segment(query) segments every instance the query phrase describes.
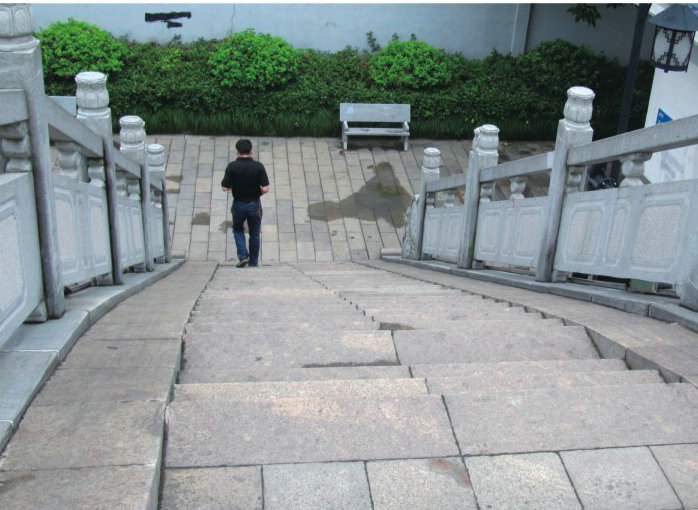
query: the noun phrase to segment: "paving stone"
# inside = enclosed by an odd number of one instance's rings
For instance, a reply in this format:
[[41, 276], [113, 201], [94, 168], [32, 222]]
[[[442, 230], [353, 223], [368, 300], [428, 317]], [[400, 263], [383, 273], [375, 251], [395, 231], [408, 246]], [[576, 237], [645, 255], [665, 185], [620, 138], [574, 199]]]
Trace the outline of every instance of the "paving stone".
[[67, 312], [58, 320], [53, 320], [38, 324], [25, 323], [20, 326], [9, 340], [2, 345], [0, 352], [19, 351], [57, 351], [60, 360], [65, 357], [79, 337], [88, 329], [91, 313], [84, 310], [72, 310]]
[[633, 384], [664, 384], [663, 380], [656, 371], [644, 370], [640, 371], [575, 372], [567, 373], [524, 374], [526, 373], [492, 376], [484, 379], [480, 376], [442, 377], [427, 378], [429, 393], [438, 394], [445, 394], [460, 393], [470, 391], [506, 391], [512, 389], [531, 389], [561, 387], [626, 385]]
[[257, 466], [248, 467], [233, 467], [182, 469], [165, 469], [160, 510], [169, 510], [215, 509], [238, 510], [262, 510], [262, 489], [261, 468]]
[[159, 462], [162, 438], [164, 404], [160, 402], [132, 402], [116, 404], [110, 402], [68, 405], [46, 406], [31, 406], [25, 415], [8, 448], [8, 454], [3, 469], [13, 471], [106, 466], [110, 465], [149, 464], [155, 465]]
[[157, 490], [159, 474], [157, 465], [132, 465], [71, 469], [41, 469], [29, 471], [18, 471], [0, 472], [0, 506], [5, 510], [111, 510], [117, 508], [156, 510], [158, 506], [158, 497]]
[[630, 366], [634, 368], [657, 368], [666, 376], [668, 380], [676, 382], [680, 381], [681, 377], [698, 375], [698, 345], [677, 346], [672, 345], [666, 346], [648, 346], [635, 348], [628, 351], [626, 358]]
[[179, 368], [181, 349], [181, 339], [172, 339], [132, 340], [101, 340], [89, 341], [82, 339], [77, 343], [64, 363], [61, 368], [80, 368], [84, 369], [95, 368], [146, 368], [150, 367]]
[[560, 454], [578, 495], [585, 509], [627, 508], [650, 509], [680, 509], [682, 506], [649, 449], [643, 448], [627, 448], [561, 452]]
[[174, 368], [163, 368], [150, 367], [146, 368], [92, 368], [82, 369], [60, 368], [45, 385], [34, 401], [32, 405], [47, 405], [70, 404], [90, 402], [120, 402], [150, 400], [167, 401], [175, 375]]
[[185, 356], [188, 367], [210, 370], [216, 368], [271, 367], [301, 367], [312, 368], [317, 367], [348, 366], [374, 364], [385, 365], [398, 364], [390, 332], [372, 331], [361, 331], [291, 332], [283, 330], [251, 333], [213, 338], [205, 334], [199, 335], [187, 334], [185, 342]]
[[392, 460], [368, 462], [366, 467], [370, 484], [374, 510], [428, 509], [451, 510], [465, 510], [477, 508], [470, 479], [461, 460], [456, 458], [431, 458], [426, 459]]
[[254, 367], [245, 369], [223, 369], [208, 371], [189, 367], [178, 375], [181, 383], [235, 382], [280, 381], [350, 379], [382, 379], [411, 378], [409, 367], [403, 366], [356, 366], [354, 367], [303, 368]]
[[204, 401], [216, 400], [221, 401], [233, 401], [270, 400], [284, 398], [318, 398], [406, 396], [428, 394], [424, 379], [357, 379], [349, 380], [300, 381], [265, 382], [194, 384], [181, 384], [175, 386], [175, 399], [179, 401], [195, 400]]
[[185, 317], [180, 317], [179, 321], [171, 322], [129, 323], [112, 323], [96, 324], [81, 338], [95, 340], [121, 340], [173, 338], [181, 335], [187, 322]]
[[476, 392], [446, 396], [445, 400], [461, 450], [467, 455], [548, 451], [698, 442], [698, 390], [689, 384], [645, 385], [560, 388], [537, 390], [514, 390], [503, 392]]
[[524, 329], [493, 323], [491, 329], [492, 337], [487, 327], [460, 331], [432, 329], [428, 330], [394, 331], [394, 340], [399, 359], [405, 364], [428, 363], [516, 361], [563, 359], [590, 359], [598, 357], [595, 349], [582, 327], [560, 327], [553, 329], [535, 327], [528, 322]]
[[12, 433], [12, 421], [0, 420], [0, 452], [2, 452], [5, 446], [9, 440]]
[[592, 359], [590, 360], [559, 360], [521, 361], [486, 363], [459, 363], [437, 364], [419, 364], [411, 365], [410, 369], [414, 377], [428, 378], [433, 377], [477, 377], [483, 379], [508, 375], [529, 374], [542, 374], [554, 372], [585, 372], [608, 371], [627, 371], [627, 366], [623, 360], [617, 359]]
[[324, 510], [329, 509], [344, 510], [371, 510], [371, 499], [364, 464], [359, 462], [349, 463], [321, 463], [274, 465], [264, 467], [264, 510]]
[[167, 467], [178, 467], [336, 461], [453, 456], [458, 454], [449, 422], [440, 397], [425, 395], [418, 397], [393, 398], [315, 399], [281, 399], [269, 402], [237, 402], [233, 404], [217, 402], [172, 402], [169, 415]]
[[687, 508], [698, 508], [698, 444], [681, 444], [683, 445], [652, 446], [651, 449], [660, 466], [662, 471], [666, 476], [683, 504]]
[[0, 356], [0, 420], [12, 422], [16, 425], [25, 410], [45, 380], [50, 376], [58, 362], [57, 352], [49, 352], [31, 351], [29, 352], [3, 352]]
[[474, 457], [467, 457], [465, 461], [480, 508], [515, 510], [532, 509], [582, 509], [559, 457], [552, 453], [533, 453], [522, 455], [510, 455]]

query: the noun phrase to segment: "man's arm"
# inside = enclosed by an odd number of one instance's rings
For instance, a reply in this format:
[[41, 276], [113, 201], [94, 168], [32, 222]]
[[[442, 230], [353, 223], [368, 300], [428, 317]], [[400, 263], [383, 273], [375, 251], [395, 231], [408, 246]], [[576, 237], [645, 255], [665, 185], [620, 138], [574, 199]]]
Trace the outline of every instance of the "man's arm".
[[269, 188], [268, 184], [267, 186], [260, 186], [261, 194], [263, 195], [269, 192]]

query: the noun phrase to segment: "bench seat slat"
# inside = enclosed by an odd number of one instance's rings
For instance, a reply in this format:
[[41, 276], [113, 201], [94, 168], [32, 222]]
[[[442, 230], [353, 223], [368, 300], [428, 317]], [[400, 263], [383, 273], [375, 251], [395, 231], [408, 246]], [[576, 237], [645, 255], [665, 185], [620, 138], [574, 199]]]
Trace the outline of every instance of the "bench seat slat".
[[[340, 103], [340, 121], [342, 125], [342, 144], [346, 151], [349, 136], [398, 136], [402, 138], [404, 150], [408, 150], [409, 127], [411, 106], [407, 104], [378, 104], [356, 103]], [[394, 123], [401, 125], [398, 127], [349, 126], [349, 122], [356, 123]]]
[[380, 128], [358, 127], [350, 127], [344, 132], [348, 135], [357, 136], [372, 136], [370, 135], [379, 136], [400, 136], [409, 135], [409, 131], [402, 128]]

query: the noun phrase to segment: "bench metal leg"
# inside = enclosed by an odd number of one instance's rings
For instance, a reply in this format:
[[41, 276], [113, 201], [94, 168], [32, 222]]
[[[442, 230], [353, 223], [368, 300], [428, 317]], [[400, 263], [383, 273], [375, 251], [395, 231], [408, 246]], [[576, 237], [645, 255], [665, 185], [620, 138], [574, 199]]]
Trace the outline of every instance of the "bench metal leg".
[[404, 151], [408, 151], [409, 145], [408, 141], [408, 137], [403, 137], [403, 143]]

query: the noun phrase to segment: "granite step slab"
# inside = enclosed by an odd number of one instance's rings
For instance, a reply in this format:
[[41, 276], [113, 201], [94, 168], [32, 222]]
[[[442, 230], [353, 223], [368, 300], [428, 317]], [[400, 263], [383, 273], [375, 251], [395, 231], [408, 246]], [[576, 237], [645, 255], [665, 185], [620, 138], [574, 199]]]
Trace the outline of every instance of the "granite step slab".
[[691, 385], [678, 383], [541, 389], [535, 390], [513, 390], [501, 392], [474, 392], [463, 394], [446, 395], [445, 400], [460, 448], [465, 455], [487, 455], [651, 445], [665, 445], [698, 442], [698, 390]]
[[320, 381], [337, 379], [341, 380], [354, 379], [386, 379], [411, 378], [409, 367], [393, 365], [386, 366], [370, 365], [362, 366], [314, 368], [253, 367], [237, 369], [199, 370], [190, 366], [184, 371], [179, 374], [179, 381], [184, 384], [189, 383], [240, 382], [280, 381], [296, 381], [315, 380]]
[[208, 370], [259, 367], [308, 368], [333, 367], [349, 367], [359, 365], [398, 365], [391, 334], [387, 331], [333, 331], [323, 334], [315, 332], [311, 335], [306, 332], [291, 333], [281, 330], [276, 333], [265, 331], [254, 333], [242, 330], [240, 333], [217, 337], [212, 337], [208, 334], [198, 335], [189, 332], [185, 338], [184, 356], [187, 369]]
[[[264, 325], [263, 330], [270, 334], [278, 336], [286, 333], [293, 335], [304, 333], [312, 334], [319, 333], [359, 331], [373, 331], [378, 330], [380, 324], [369, 319], [346, 322], [334, 322], [327, 320], [319, 324], [314, 321], [304, 321], [282, 324], [276, 321]], [[198, 320], [187, 324], [185, 330], [188, 334], [194, 332], [204, 334], [210, 333], [214, 335], [232, 333], [239, 334], [250, 329], [251, 325], [243, 320], [231, 319], [227, 317], [218, 319]]]
[[582, 372], [628, 371], [627, 364], [621, 359], [586, 359], [574, 360], [550, 360], [528, 361], [490, 362], [431, 364], [414, 364], [410, 366], [411, 373], [418, 378], [457, 377], [470, 377], [484, 379], [503, 376], [515, 376], [521, 374], [540, 374]]
[[413, 458], [457, 456], [459, 454], [441, 396], [424, 395], [416, 397], [390, 398], [290, 399], [250, 402], [231, 402], [172, 401], [168, 413], [168, 448], [165, 462], [167, 467], [228, 466], [244, 465]]
[[299, 381], [253, 382], [242, 382], [178, 384], [174, 388], [174, 399], [178, 401], [244, 401], [269, 400], [287, 398], [336, 398], [359, 397], [396, 397], [420, 395], [427, 394], [427, 387], [424, 379], [355, 379], [347, 380]]
[[558, 359], [592, 359], [600, 357], [583, 327], [560, 327], [552, 331], [527, 324], [528, 327], [513, 331], [500, 325], [498, 330], [493, 326], [491, 330], [492, 336], [482, 329], [465, 330], [457, 332], [452, 330], [420, 330], [394, 331], [394, 340], [399, 359], [405, 364], [452, 363], [549, 360]]
[[432, 377], [426, 379], [429, 393], [436, 394], [446, 394], [463, 393], [471, 391], [505, 391], [513, 389], [535, 389], [560, 387], [565, 388], [581, 386], [607, 386], [641, 384], [664, 384], [664, 380], [656, 370], [627, 370], [626, 371], [582, 372], [561, 373], [557, 372], [532, 374], [508, 374], [483, 378], [478, 376], [442, 377]]

